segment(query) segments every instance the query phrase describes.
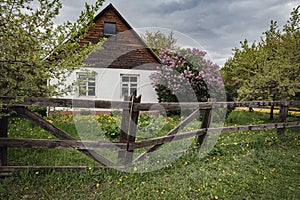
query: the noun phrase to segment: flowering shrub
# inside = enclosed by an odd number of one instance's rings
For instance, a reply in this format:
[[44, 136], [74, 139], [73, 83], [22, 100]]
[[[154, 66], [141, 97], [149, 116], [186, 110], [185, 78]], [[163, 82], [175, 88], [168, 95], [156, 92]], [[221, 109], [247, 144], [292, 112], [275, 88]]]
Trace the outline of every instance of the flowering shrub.
[[113, 139], [119, 138], [120, 132], [120, 124], [119, 124], [117, 119], [110, 115], [106, 114], [101, 114], [103, 115], [97, 115], [97, 117], [96, 117], [102, 130], [108, 138]]
[[218, 65], [214, 64], [209, 60], [204, 59], [206, 52], [195, 48], [191, 49], [182, 49], [174, 52], [169, 50], [160, 50], [160, 57], [163, 63], [163, 66], [159, 68], [159, 72], [154, 72], [150, 77], [153, 82], [153, 85], [157, 93], [159, 102], [176, 102], [181, 101], [190, 102], [195, 101], [202, 102], [207, 101], [208, 98], [217, 98], [217, 95], [223, 83]]

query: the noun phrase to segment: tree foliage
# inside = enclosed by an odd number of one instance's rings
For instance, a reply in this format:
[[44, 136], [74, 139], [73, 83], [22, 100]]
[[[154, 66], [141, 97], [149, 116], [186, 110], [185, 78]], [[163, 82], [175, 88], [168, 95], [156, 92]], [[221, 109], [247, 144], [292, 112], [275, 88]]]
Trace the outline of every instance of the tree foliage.
[[174, 50], [178, 49], [178, 46], [176, 44], [178, 39], [174, 38], [174, 33], [171, 31], [167, 36], [158, 30], [159, 31], [153, 32], [146, 31], [145, 35], [141, 35], [142, 38], [151, 49], [158, 55], [160, 54], [160, 50], [164, 49], [165, 50]]
[[[1, 46], [0, 57], [0, 96], [48, 96], [60, 94], [63, 87], [58, 87], [63, 83], [69, 72], [81, 66], [83, 60], [91, 49], [91, 45], [82, 46], [78, 43], [79, 39], [83, 37], [93, 20], [95, 11], [97, 11], [102, 4], [103, 0], [97, 0], [94, 5], [85, 4], [85, 9], [81, 13], [76, 22], [67, 21], [60, 25], [56, 25], [53, 21], [62, 8], [61, 0], [0, 0], [0, 42]], [[50, 78], [57, 78], [61, 81], [54, 85], [48, 85], [47, 82]]]
[[300, 12], [299, 14], [300, 5], [296, 8], [292, 10], [290, 20], [285, 24], [282, 30], [279, 29], [276, 21], [271, 21], [270, 29], [264, 32], [265, 38], [262, 38], [260, 42], [249, 45], [247, 41], [241, 42], [241, 49], [235, 48], [233, 57], [228, 59], [222, 71], [226, 81], [227, 95], [230, 100], [238, 99], [239, 100], [269, 100], [294, 99], [299, 96], [300, 90]]

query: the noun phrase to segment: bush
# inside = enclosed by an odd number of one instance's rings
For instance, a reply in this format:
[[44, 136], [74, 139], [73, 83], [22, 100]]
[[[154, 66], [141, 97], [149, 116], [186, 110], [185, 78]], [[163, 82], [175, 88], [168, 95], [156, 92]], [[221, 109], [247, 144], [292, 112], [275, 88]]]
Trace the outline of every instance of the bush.
[[110, 115], [107, 114], [97, 115], [97, 119], [102, 130], [107, 137], [111, 139], [117, 139], [120, 135], [120, 125], [115, 118]]

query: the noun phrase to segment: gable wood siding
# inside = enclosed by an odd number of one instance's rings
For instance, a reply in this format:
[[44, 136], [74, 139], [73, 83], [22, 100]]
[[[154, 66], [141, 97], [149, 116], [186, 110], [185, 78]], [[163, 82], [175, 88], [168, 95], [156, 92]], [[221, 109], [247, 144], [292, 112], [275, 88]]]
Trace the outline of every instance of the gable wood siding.
[[[103, 10], [94, 20], [95, 25], [89, 28], [88, 33], [86, 37], [79, 42], [83, 44], [92, 43], [96, 43], [103, 37], [107, 37], [107, 41], [103, 45], [104, 49], [98, 50], [93, 51], [89, 56], [84, 63], [88, 66], [94, 67], [105, 68], [134, 69], [139, 68], [137, 69], [153, 70], [157, 68], [161, 63], [155, 54], [149, 49], [138, 35], [130, 26], [115, 8], [111, 4]], [[116, 23], [116, 28], [117, 34], [112, 36], [108, 36], [108, 37], [104, 35], [104, 22], [112, 22]]]

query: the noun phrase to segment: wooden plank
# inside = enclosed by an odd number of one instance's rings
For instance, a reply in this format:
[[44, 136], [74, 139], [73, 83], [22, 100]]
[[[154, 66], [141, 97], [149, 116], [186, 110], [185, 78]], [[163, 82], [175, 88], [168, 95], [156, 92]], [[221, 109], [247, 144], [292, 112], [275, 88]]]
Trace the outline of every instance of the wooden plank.
[[[281, 102], [282, 101], [247, 101], [245, 102], [226, 102], [226, 104], [228, 108], [243, 107], [247, 107], [258, 108], [266, 106], [280, 106]], [[219, 102], [217, 102], [215, 106], [218, 107]]]
[[300, 121], [296, 122], [279, 123], [271, 124], [250, 125], [246, 126], [238, 126], [218, 128], [200, 129], [184, 133], [173, 135], [165, 136], [147, 140], [134, 142], [127, 144], [126, 142], [122, 143], [116, 142], [102, 142], [84, 141], [62, 140], [51, 140], [29, 139], [5, 138], [0, 138], [0, 147], [4, 147], [6, 146], [18, 148], [44, 148], [48, 149], [57, 148], [88, 149], [92, 149], [116, 150], [127, 149], [130, 151], [135, 149], [140, 148], [162, 144], [168, 142], [180, 140], [189, 138], [205, 134], [207, 130], [212, 134], [221, 132], [222, 133], [240, 132], [251, 131], [258, 131], [268, 129], [272, 129], [280, 127], [290, 128], [291, 127], [300, 127]]
[[91, 105], [93, 105], [92, 109], [93, 108], [106, 109], [121, 109], [125, 108], [128, 104], [130, 102], [118, 101], [113, 101], [97, 100], [75, 99], [50, 98], [37, 98], [7, 97], [0, 97], [1, 102], [2, 101], [3, 105], [24, 106], [32, 106], [39, 107], [43, 106], [52, 107], [56, 107], [77, 108], [91, 108]]
[[[203, 117], [201, 127], [203, 129], [208, 129], [210, 125], [212, 114], [212, 109], [208, 110], [203, 111]], [[206, 137], [206, 134], [202, 134], [204, 135], [198, 136], [197, 141], [197, 145], [199, 146], [203, 144]]]
[[[15, 147], [50, 148], [63, 148], [86, 149], [104, 149], [108, 150], [127, 149], [127, 143], [117, 143], [95, 142], [85, 141], [51, 140], [41, 140], [27, 139], [5, 138], [0, 138], [0, 147], [8, 146]], [[288, 122], [286, 123], [264, 124], [258, 125], [240, 126], [217, 128], [213, 128], [207, 129], [212, 133], [221, 131], [223, 133], [235, 132], [254, 131], [262, 130], [267, 129], [279, 128], [286, 127], [284, 128], [295, 127], [300, 127], [300, 122]], [[147, 146], [151, 146], [156, 144], [160, 144], [165, 142], [172, 141], [172, 139], [177, 140], [184, 138], [188, 138], [188, 134], [191, 137], [197, 135], [206, 131], [206, 129], [200, 129], [191, 132], [175, 135], [166, 136], [149, 140], [142, 141], [131, 143], [129, 145], [129, 151], [135, 148], [139, 148]]]
[[[123, 109], [122, 114], [121, 128], [120, 133], [120, 140], [118, 141], [122, 142], [127, 143], [128, 139], [129, 124], [130, 114], [130, 108], [132, 107], [131, 104], [128, 104], [126, 108]], [[123, 150], [120, 150], [118, 153], [118, 162], [120, 166], [123, 166], [125, 164], [125, 160], [126, 154], [127, 149]], [[129, 103], [132, 99], [132, 97], [125, 96], [124, 99], [124, 101], [129, 101]]]
[[138, 103], [134, 104], [134, 111], [149, 111], [149, 110], [153, 111], [155, 109], [153, 108], [162, 109], [162, 107], [165, 111], [178, 110], [184, 110], [188, 109], [193, 110], [198, 109], [202, 110], [206, 109], [210, 109], [212, 106], [212, 104], [211, 103], [203, 102], [183, 102], [179, 103]]
[[[32, 98], [12, 97], [8, 97], [0, 96], [0, 100], [2, 101], [3, 105], [11, 105], [11, 103], [15, 101], [19, 103], [13, 104], [16, 106], [37, 106], [60, 107], [65, 107], [72, 108], [76, 105], [81, 108], [90, 108], [90, 105], [95, 105], [94, 109], [95, 108], [110, 109], [122, 109], [127, 108], [128, 102], [118, 101], [90, 100], [78, 99], [48, 98]], [[211, 109], [212, 103], [204, 102], [196, 102], [198, 103], [190, 102], [184, 102], [182, 103], [143, 103], [135, 104], [134, 110], [143, 111], [148, 111], [154, 107], [162, 107], [166, 110], [193, 109], [198, 106], [200, 110], [205, 109]], [[224, 108], [226, 107], [230, 108], [241, 107], [248, 107], [259, 108], [265, 106], [279, 106], [284, 102], [280, 101], [248, 101], [244, 102], [217, 102], [213, 103], [215, 108], [220, 107]], [[288, 101], [288, 106], [299, 107], [300, 109], [300, 101]]]
[[[23, 107], [13, 107], [13, 110], [17, 112], [18, 114], [22, 115], [36, 124], [50, 133], [56, 137], [63, 140], [77, 140], [64, 131], [60, 129], [52, 124], [48, 122], [41, 117], [37, 115], [33, 112]], [[91, 150], [78, 150], [80, 151], [89, 157], [98, 162], [102, 164], [107, 166], [111, 165], [111, 161], [104, 157], [100, 155], [96, 152]]]
[[[141, 101], [141, 96], [135, 97], [137, 96], [133, 96], [132, 99], [132, 105], [130, 109], [130, 116], [128, 138], [128, 143], [132, 143], [135, 142], [136, 138], [136, 134], [138, 125], [139, 112], [138, 110], [136, 111], [133, 110], [133, 107], [135, 103], [140, 103]], [[131, 150], [127, 149], [125, 160], [125, 164], [133, 163], [132, 162], [133, 158], [134, 149]]]
[[256, 131], [264, 130], [269, 129], [273, 129], [279, 127], [291, 128], [292, 127], [300, 127], [300, 121], [298, 122], [290, 122], [284, 123], [266, 124], [254, 125], [240, 126], [226, 127], [216, 128], [200, 129], [185, 133], [174, 135], [160, 137], [158, 138], [141, 141], [129, 144], [129, 149], [141, 148], [154, 145], [162, 144], [166, 142], [177, 141], [175, 140], [185, 139], [205, 134], [208, 130], [209, 134], [229, 133], [234, 132]]
[[[198, 129], [196, 130], [184, 133], [174, 135], [170, 135], [147, 140], [142, 141], [138, 141], [134, 143], [129, 143], [129, 148], [127, 149], [131, 150], [145, 147], [152, 146], [160, 146], [165, 143], [168, 142], [176, 141], [190, 138], [204, 134], [207, 130], [205, 129]], [[144, 158], [144, 156], [140, 158], [136, 158], [133, 162], [137, 162], [143, 160]]]
[[[7, 138], [8, 136], [8, 117], [4, 117], [0, 118], [0, 138]], [[0, 166], [6, 166], [8, 164], [7, 161], [7, 156], [8, 158], [7, 151], [7, 147], [3, 147], [5, 146], [1, 147], [0, 148]]]
[[26, 148], [30, 148], [51, 149], [66, 149], [87, 150], [126, 150], [127, 148], [127, 143], [97, 142], [91, 141], [87, 141], [65, 140], [51, 140], [33, 139], [29, 139], [23, 138], [25, 139], [13, 138], [0, 138], [0, 147]]
[[[197, 117], [198, 117], [200, 113], [199, 109], [197, 109], [189, 116], [184, 120], [176, 127], [169, 132], [166, 136], [170, 136], [175, 135], [181, 130], [188, 124], [192, 121]], [[158, 143], [160, 144], [155, 144], [149, 149], [138, 156], [134, 161], [135, 162], [140, 161], [146, 158], [147, 154], [152, 152], [158, 149], [164, 143]]]
[[230, 127], [216, 128], [210, 128], [209, 131], [213, 133], [214, 132], [218, 133], [217, 132], [221, 131], [221, 133], [241, 132], [250, 131], [259, 131], [268, 129], [272, 129], [280, 127], [290, 128], [293, 127], [299, 127], [300, 125], [300, 121], [298, 122], [293, 122], [279, 123], [263, 124], [257, 125], [239, 126]]

